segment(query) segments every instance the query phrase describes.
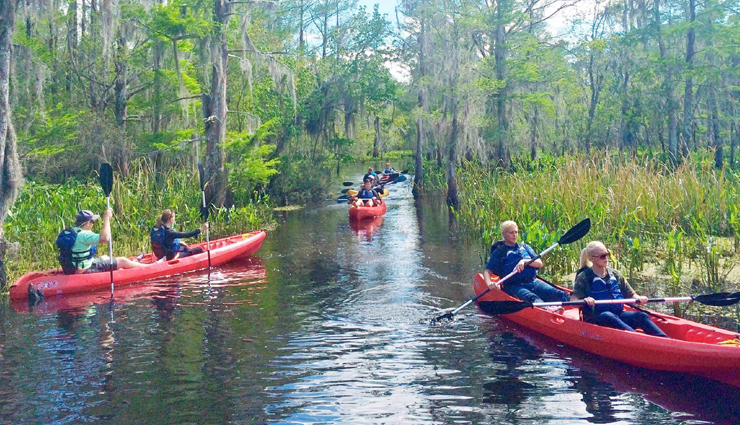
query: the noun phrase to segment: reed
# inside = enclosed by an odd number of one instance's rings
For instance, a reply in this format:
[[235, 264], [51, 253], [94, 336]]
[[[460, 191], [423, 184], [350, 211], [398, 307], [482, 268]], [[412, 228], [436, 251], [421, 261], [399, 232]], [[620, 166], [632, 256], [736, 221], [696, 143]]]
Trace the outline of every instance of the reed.
[[[160, 212], [167, 207], [176, 211], [176, 229], [186, 231], [198, 228], [203, 224], [200, 214], [201, 194], [197, 179], [191, 170], [181, 169], [158, 173], [145, 162], [134, 167], [128, 178], [124, 179], [115, 176], [111, 200], [114, 216], [112, 227], [115, 256], [130, 256], [150, 251], [149, 232]], [[54, 243], [59, 232], [73, 224], [76, 212], [81, 209], [89, 209], [100, 214], [106, 206], [103, 192], [95, 176], [88, 182], [69, 182], [62, 185], [52, 185], [29, 182], [12, 208], [3, 225], [6, 240], [20, 242], [19, 256], [6, 262], [8, 273], [8, 281], [12, 282], [26, 272], [59, 267], [56, 258], [58, 253]], [[215, 209], [209, 217], [211, 239], [263, 228], [268, 228], [274, 225], [268, 196], [257, 196], [238, 207]]]
[[740, 195], [740, 176], [730, 169], [716, 170], [706, 158], [689, 161], [673, 169], [653, 159], [624, 159], [604, 154], [590, 157], [574, 156], [545, 161], [533, 167], [518, 166], [513, 173], [496, 168], [486, 168], [471, 162], [462, 163], [458, 180], [462, 203], [457, 214], [468, 230], [479, 237], [485, 250], [500, 235], [498, 227], [502, 221], [512, 219], [519, 223], [522, 238], [537, 250], [544, 249], [559, 237], [559, 233], [584, 217], [590, 217], [593, 224], [590, 234], [582, 242], [564, 247], [549, 254], [547, 265], [551, 274], [562, 276], [574, 272], [578, 265], [578, 251], [590, 240], [601, 240], [611, 248], [620, 268], [636, 281], [636, 274], [650, 267], [650, 273], [664, 273], [671, 285], [661, 290], [679, 294], [688, 290], [688, 279], [698, 278], [708, 290], [727, 289], [728, 275], [736, 263], [735, 255], [740, 244], [740, 219], [737, 206]]

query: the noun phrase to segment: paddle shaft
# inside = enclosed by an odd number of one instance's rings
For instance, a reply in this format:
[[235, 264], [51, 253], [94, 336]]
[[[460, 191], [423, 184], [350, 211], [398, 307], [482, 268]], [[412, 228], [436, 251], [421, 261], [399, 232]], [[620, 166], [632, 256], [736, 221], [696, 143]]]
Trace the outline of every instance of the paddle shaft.
[[[114, 291], [114, 284], [113, 263], [114, 261], [112, 243], [112, 228], [111, 230], [108, 242], [109, 247], [110, 269], [111, 293], [111, 297], [113, 297]], [[110, 196], [106, 196], [107, 209], [110, 209]], [[109, 220], [109, 228], [110, 226], [110, 218]]]
[[[209, 234], [209, 227], [210, 226], [206, 227], [207, 250], [208, 256], [208, 262], [209, 272], [210, 274], [211, 264], [210, 241]], [[205, 192], [206, 191], [202, 190], [202, 202], [203, 208], [206, 208], [206, 199]]]
[[[561, 302], [551, 302], [533, 303], [533, 307], [559, 306], [580, 305], [584, 305], [587, 303], [583, 300], [573, 300], [575, 301]], [[687, 296], [689, 297], [678, 297], [656, 298], [650, 298], [646, 301], [651, 303], [666, 302], [664, 303], [679, 302], [689, 302], [694, 301], [693, 297]], [[621, 304], [638, 303], [639, 299], [630, 298], [628, 299], [619, 299], [595, 300], [595, 304]]]
[[[490, 286], [488, 288], [479, 294], [451, 312], [452, 315], [457, 314], [461, 310], [466, 307], [470, 304], [476, 301], [491, 290]], [[539, 259], [544, 255], [555, 249], [559, 244], [557, 242], [551, 246], [525, 263], [525, 267], [529, 266], [533, 262]], [[518, 269], [513, 271], [496, 282], [499, 285], [506, 281], [515, 275], [519, 273]]]

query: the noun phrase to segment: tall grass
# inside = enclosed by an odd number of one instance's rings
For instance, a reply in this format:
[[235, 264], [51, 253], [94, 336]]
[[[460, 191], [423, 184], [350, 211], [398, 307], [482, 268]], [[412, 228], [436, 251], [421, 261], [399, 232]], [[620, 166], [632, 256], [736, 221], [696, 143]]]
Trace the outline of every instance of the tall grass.
[[499, 224], [508, 219], [518, 221], [522, 238], [537, 249], [543, 249], [555, 242], [563, 232], [585, 217], [590, 217], [593, 223], [591, 233], [583, 240], [552, 252], [546, 262], [550, 272], [561, 276], [572, 272], [578, 267], [578, 251], [590, 240], [601, 240], [614, 252], [619, 268], [635, 280], [637, 273], [649, 268], [654, 275], [663, 273], [671, 285], [661, 292], [681, 293], [689, 290], [690, 279], [699, 279], [706, 290], [722, 290], [729, 286], [728, 274], [737, 262], [735, 255], [740, 239], [738, 202], [740, 197], [740, 176], [730, 170], [715, 170], [710, 160], [695, 160], [671, 169], [655, 160], [623, 159], [608, 156], [564, 157], [537, 167], [518, 167], [522, 171], [509, 172], [496, 168], [488, 169], [466, 161], [460, 168], [459, 182], [461, 201], [458, 217], [480, 240], [484, 254], [493, 240], [500, 239]]
[[[145, 164], [134, 167], [128, 179], [122, 180], [115, 174], [111, 200], [114, 216], [112, 223], [115, 256], [129, 256], [151, 251], [149, 236], [150, 229], [163, 209], [170, 208], [176, 212], [176, 230], [187, 231], [198, 228], [203, 224], [200, 214], [201, 195], [197, 174], [190, 170], [180, 169], [157, 174]], [[105, 196], [96, 179], [89, 182], [69, 182], [62, 185], [51, 185], [28, 182], [3, 225], [6, 240], [20, 242], [19, 257], [7, 261], [9, 283], [13, 281], [26, 272], [58, 267], [55, 240], [60, 231], [73, 225], [76, 212], [81, 209], [89, 209], [99, 214], [106, 208]], [[210, 236], [215, 238], [272, 226], [274, 222], [266, 197], [256, 197], [242, 206], [212, 210], [209, 219], [211, 223]], [[100, 231], [98, 224], [93, 231]]]

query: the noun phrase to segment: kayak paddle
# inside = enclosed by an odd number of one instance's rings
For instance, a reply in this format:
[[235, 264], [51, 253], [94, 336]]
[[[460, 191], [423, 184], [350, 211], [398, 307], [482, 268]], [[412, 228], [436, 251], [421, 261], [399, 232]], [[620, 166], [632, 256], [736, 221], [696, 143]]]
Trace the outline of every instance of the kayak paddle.
[[349, 201], [351, 197], [348, 195], [343, 195], [337, 198], [337, 203], [343, 203]]
[[[555, 243], [525, 263], [525, 267], [543, 256], [553, 250], [558, 246], [572, 243], [579, 240], [587, 234], [590, 230], [591, 222], [589, 218], [586, 218], [571, 228]], [[469, 300], [462, 305], [451, 312], [446, 313], [433, 319], [432, 323], [438, 322], [444, 319], [450, 319], [458, 312], [472, 303], [476, 301], [492, 289], [489, 287], [475, 297]], [[515, 270], [496, 282], [500, 285], [504, 282], [518, 273], [519, 271]]]
[[[530, 307], [564, 306], [575, 305], [584, 305], [587, 303], [583, 300], [577, 300], [565, 302], [550, 302], [532, 303], [524, 301], [518, 301], [509, 300], [505, 301], [480, 301], [479, 306], [484, 312], [494, 315], [515, 313]], [[650, 298], [646, 301], [650, 303], [667, 302], [690, 302], [694, 301], [703, 304], [711, 306], [727, 306], [740, 303], [740, 292], [730, 293], [726, 292], [722, 292], [695, 296], [656, 298]], [[619, 299], [595, 300], [595, 304], [621, 304], [638, 303], [637, 299], [630, 298], [628, 299]]]
[[343, 186], [347, 187], [348, 186], [353, 186], [354, 184], [354, 182], [346, 181], [344, 183], [343, 181]]
[[[110, 209], [110, 194], [112, 190], [113, 180], [113, 174], [111, 165], [108, 163], [103, 163], [100, 165], [99, 176], [100, 183], [106, 198], [107, 209]], [[111, 292], [111, 297], [113, 297], [114, 289], [113, 266], [112, 233], [109, 238], [109, 253], [111, 265], [110, 270]]]
[[[209, 214], [209, 209], [206, 204], [205, 187], [205, 174], [203, 165], [201, 161], [198, 161], [198, 165], [200, 185], [202, 196], [201, 216], [204, 222], [207, 222]], [[207, 246], [206, 244], [208, 255], [208, 266], [209, 274], [210, 276], [211, 264], [210, 241], [209, 236], [209, 227], [207, 227], [206, 230]]]

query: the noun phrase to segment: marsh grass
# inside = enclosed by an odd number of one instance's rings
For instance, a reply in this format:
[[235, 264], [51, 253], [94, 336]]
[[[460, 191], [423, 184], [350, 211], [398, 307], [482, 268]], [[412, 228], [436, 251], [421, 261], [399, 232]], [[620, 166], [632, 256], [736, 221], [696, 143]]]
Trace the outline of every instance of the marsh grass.
[[[173, 170], [162, 174], [156, 173], [145, 163], [134, 168], [127, 179], [121, 180], [119, 175], [115, 173], [111, 200], [114, 216], [112, 225], [114, 256], [129, 256], [151, 251], [149, 233], [162, 209], [171, 208], [176, 212], [176, 229], [185, 232], [202, 226], [200, 211], [201, 196], [197, 174], [188, 169]], [[73, 225], [76, 212], [81, 209], [89, 209], [99, 214], [106, 208], [105, 196], [95, 176], [88, 182], [69, 182], [63, 185], [50, 185], [28, 182], [4, 223], [5, 238], [10, 241], [19, 241], [20, 247], [17, 258], [8, 260], [8, 281], [12, 282], [26, 272], [58, 267], [55, 240], [60, 231]], [[275, 224], [267, 197], [254, 197], [243, 206], [230, 208], [211, 209], [209, 220], [211, 224], [210, 235], [212, 239], [253, 230], [269, 228]], [[98, 225], [93, 231], [99, 231]], [[194, 238], [186, 242], [199, 240]], [[107, 248], [101, 251], [107, 253]]]
[[463, 162], [458, 180], [462, 202], [456, 216], [475, 237], [480, 239], [483, 259], [491, 242], [500, 238], [499, 223], [509, 219], [519, 222], [521, 238], [540, 251], [556, 241], [563, 232], [585, 217], [590, 217], [593, 224], [590, 234], [581, 241], [558, 249], [548, 255], [546, 273], [566, 284], [578, 266], [579, 252], [589, 240], [602, 240], [612, 251], [618, 267], [639, 287], [647, 278], [662, 284], [647, 286], [663, 295], [674, 295], [736, 289], [737, 285], [730, 282], [738, 260], [736, 255], [740, 241], [740, 219], [738, 208], [740, 193], [740, 176], [731, 170], [715, 170], [709, 158], [701, 158], [687, 162], [673, 169], [657, 161], [649, 159], [620, 159], [616, 156], [600, 155], [591, 157], [565, 157], [509, 172], [496, 168], [485, 168], [470, 162]]

